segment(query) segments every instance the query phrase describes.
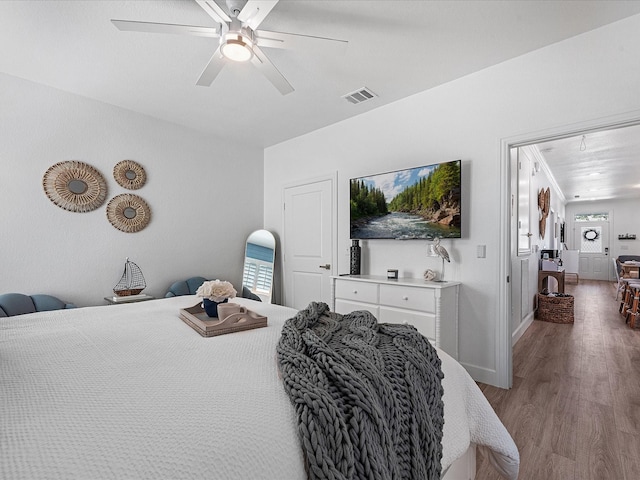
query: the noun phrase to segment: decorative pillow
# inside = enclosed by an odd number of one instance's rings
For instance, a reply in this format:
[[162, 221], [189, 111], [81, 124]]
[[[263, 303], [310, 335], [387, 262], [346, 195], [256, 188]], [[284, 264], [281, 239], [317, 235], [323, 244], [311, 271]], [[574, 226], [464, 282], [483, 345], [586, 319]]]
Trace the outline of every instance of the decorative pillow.
[[64, 302], [54, 296], [43, 294], [38, 294], [30, 296], [18, 293], [9, 293], [0, 296], [0, 317], [5, 317], [25, 314], [34, 312], [55, 310], [69, 308], [75, 308], [74, 304]]
[[37, 312], [38, 311], [46, 311], [57, 310], [66, 308], [66, 304], [59, 299], [50, 295], [40, 294], [31, 296]]
[[203, 277], [195, 276], [197, 277], [192, 277], [184, 281], [179, 281], [175, 282], [170, 286], [169, 290], [165, 295], [165, 297], [169, 297], [187, 295], [194, 295], [199, 287], [207, 280]]
[[261, 302], [261, 298], [258, 296], [254, 294], [245, 286], [243, 286], [242, 291], [242, 298], [246, 298], [254, 300], [259, 301]]
[[0, 306], [7, 316], [12, 316], [36, 312], [36, 308], [31, 298], [26, 295], [18, 293], [8, 293], [6, 294], [0, 295]]

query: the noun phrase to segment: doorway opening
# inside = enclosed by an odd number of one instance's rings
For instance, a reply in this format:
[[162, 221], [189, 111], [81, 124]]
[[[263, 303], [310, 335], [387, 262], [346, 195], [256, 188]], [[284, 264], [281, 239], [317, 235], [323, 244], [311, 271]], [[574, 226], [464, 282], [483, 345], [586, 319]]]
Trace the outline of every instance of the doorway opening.
[[[537, 136], [527, 135], [502, 140], [502, 197], [503, 201], [501, 242], [504, 247], [501, 262], [504, 281], [500, 293], [500, 324], [498, 330], [498, 373], [500, 387], [510, 388], [512, 384], [512, 346], [514, 342], [514, 329], [521, 325], [525, 306], [529, 301], [522, 302], [520, 296], [514, 303], [514, 295], [530, 295], [532, 271], [538, 269], [535, 240], [531, 231], [531, 250], [527, 262], [523, 261], [522, 242], [518, 228], [518, 169], [511, 156], [518, 148], [527, 146], [534, 147], [540, 154], [544, 165], [533, 163], [531, 173], [540, 168], [547, 168], [557, 183], [559, 190], [565, 194], [565, 204], [594, 199], [604, 200], [625, 197], [640, 197], [640, 169], [633, 162], [640, 157], [640, 119], [636, 117], [619, 118], [617, 122], [612, 120], [587, 123], [571, 129], [555, 129]], [[565, 238], [570, 237], [562, 214], [558, 213], [557, 223]], [[571, 147], [586, 153], [570, 155], [565, 152]], [[533, 309], [527, 318], [530, 324], [533, 320]], [[533, 203], [533, 192], [528, 200]], [[583, 181], [569, 183], [577, 178]]]

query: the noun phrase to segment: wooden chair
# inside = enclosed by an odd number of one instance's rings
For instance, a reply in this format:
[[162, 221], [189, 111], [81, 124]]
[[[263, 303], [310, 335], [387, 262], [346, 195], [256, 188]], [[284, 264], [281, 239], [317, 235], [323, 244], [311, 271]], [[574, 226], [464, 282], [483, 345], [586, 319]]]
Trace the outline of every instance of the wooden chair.
[[633, 326], [635, 327], [636, 320], [635, 317], [639, 314], [638, 309], [639, 307], [638, 302], [638, 298], [640, 295], [640, 281], [633, 281], [624, 281], [624, 290], [621, 303], [619, 309], [619, 311], [624, 318], [626, 323], [630, 323], [631, 327], [631, 320], [633, 316]]
[[614, 266], [614, 270], [616, 274], [617, 282], [616, 293], [615, 300], [617, 300], [619, 295], [624, 292], [626, 284], [622, 278], [620, 274], [621, 268], [619, 259], [615, 258], [612, 258]]
[[630, 298], [630, 291], [628, 287], [628, 283], [623, 281], [622, 285], [622, 289], [621, 302], [619, 307], [619, 311], [622, 316], [626, 318], [626, 313], [630, 306], [629, 300]]
[[629, 324], [630, 328], [635, 328], [637, 320], [640, 325], [640, 321], [638, 321], [638, 315], [640, 315], [639, 309], [640, 295], [640, 282], [635, 284], [630, 284], [629, 288], [632, 292], [633, 297], [630, 308], [627, 311], [627, 315], [626, 320]]

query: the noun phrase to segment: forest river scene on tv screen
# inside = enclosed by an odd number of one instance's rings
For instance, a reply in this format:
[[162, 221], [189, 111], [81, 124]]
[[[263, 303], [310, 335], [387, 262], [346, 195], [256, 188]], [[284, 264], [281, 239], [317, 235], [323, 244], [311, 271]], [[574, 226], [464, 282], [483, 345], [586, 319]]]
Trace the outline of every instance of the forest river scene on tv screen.
[[461, 238], [461, 161], [457, 160], [449, 162], [357, 178], [350, 180], [350, 226], [352, 239], [408, 239]]

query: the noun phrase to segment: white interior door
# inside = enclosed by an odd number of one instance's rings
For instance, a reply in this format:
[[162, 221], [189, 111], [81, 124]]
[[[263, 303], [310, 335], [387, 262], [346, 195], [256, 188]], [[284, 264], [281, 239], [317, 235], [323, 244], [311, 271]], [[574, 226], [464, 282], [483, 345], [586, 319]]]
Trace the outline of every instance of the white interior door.
[[610, 281], [611, 262], [609, 254], [609, 226], [608, 222], [576, 222], [574, 230], [574, 248], [580, 251], [579, 258], [579, 277], [585, 279]]
[[298, 309], [306, 308], [311, 301], [320, 301], [331, 304], [330, 279], [334, 266], [334, 223], [335, 219], [334, 178], [325, 178], [288, 187], [284, 191], [284, 234], [283, 245], [284, 261], [285, 305]]
[[532, 309], [529, 291], [529, 259], [531, 255], [531, 241], [532, 233], [530, 232], [531, 218], [530, 200], [531, 196], [530, 185], [531, 160], [522, 148], [512, 148], [510, 152], [510, 161], [512, 174], [511, 179], [511, 193], [512, 197], [511, 206], [511, 273], [510, 277], [511, 287], [511, 335], [516, 332], [527, 318]]

